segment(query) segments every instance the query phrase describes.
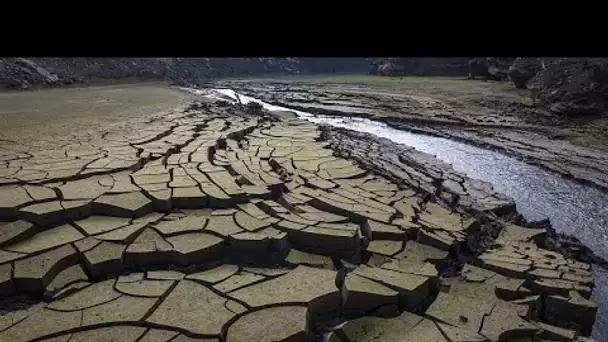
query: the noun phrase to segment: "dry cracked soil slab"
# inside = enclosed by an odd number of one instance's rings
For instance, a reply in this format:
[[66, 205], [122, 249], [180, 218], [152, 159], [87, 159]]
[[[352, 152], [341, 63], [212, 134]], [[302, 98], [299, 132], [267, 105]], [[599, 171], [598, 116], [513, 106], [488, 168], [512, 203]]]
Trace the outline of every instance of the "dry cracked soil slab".
[[[455, 211], [438, 203], [421, 203], [420, 188], [429, 190], [434, 178], [445, 175], [496, 200], [495, 205], [509, 205], [506, 199], [448, 169], [445, 165], [399, 163], [388, 151], [359, 155], [391, 172], [372, 172], [361, 163], [336, 155], [316, 125], [292, 118], [274, 119], [203, 99], [198, 104], [64, 136], [28, 142], [0, 141], [0, 252], [0, 294], [5, 298], [0, 307], [0, 341], [319, 341], [324, 338], [339, 342], [370, 341], [531, 341], [536, 339], [572, 341], [589, 334], [598, 310], [590, 298], [593, 281], [589, 265], [541, 248], [544, 231], [505, 223], [495, 245], [482, 251], [456, 275], [445, 271], [468, 239], [478, 238], [481, 231], [469, 213]], [[354, 153], [362, 151], [351, 137], [340, 146], [351, 146]], [[455, 184], [448, 193], [461, 191]], [[22, 294], [34, 299], [23, 302]], [[394, 182], [400, 176], [408, 182]]]

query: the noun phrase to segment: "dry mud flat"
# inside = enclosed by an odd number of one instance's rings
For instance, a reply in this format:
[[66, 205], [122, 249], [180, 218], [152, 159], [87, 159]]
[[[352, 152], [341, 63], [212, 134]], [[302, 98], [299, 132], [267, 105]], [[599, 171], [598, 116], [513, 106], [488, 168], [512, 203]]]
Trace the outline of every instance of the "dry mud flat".
[[[352, 84], [346, 77], [344, 83], [322, 83], [311, 81], [290, 81], [278, 82], [261, 80], [224, 82], [223, 84], [268, 103], [316, 114], [335, 116], [358, 116], [386, 122], [395, 128], [449, 138], [500, 151], [570, 178], [608, 190], [608, 157], [605, 139], [594, 140], [598, 130], [595, 126], [605, 124], [598, 121], [583, 125], [573, 118], [569, 123], [532, 107], [519, 95], [510, 92], [499, 84], [441, 79], [426, 81], [406, 80], [402, 83], [388, 81], [366, 84]], [[360, 78], [362, 82], [371, 82], [367, 79]]]
[[[471, 341], [585, 341], [595, 319], [597, 306], [589, 300], [593, 285], [589, 265], [541, 248], [546, 232], [503, 222], [479, 211], [507, 212], [512, 203], [488, 187], [459, 176], [428, 156], [419, 155], [413, 160], [375, 159], [386, 172], [379, 176], [373, 169], [336, 155], [316, 125], [300, 120], [249, 116], [239, 109], [207, 101], [201, 105], [129, 120], [120, 125], [68, 136], [63, 140], [0, 143], [0, 215], [5, 222], [0, 227], [0, 293], [6, 297], [0, 317], [0, 341], [330, 341], [334, 342], [379, 341], [462, 342]], [[439, 203], [421, 204], [418, 190], [433, 191], [438, 177], [455, 183], [438, 193]], [[445, 205], [457, 191], [466, 200], [450, 210]], [[22, 301], [21, 295], [42, 299]], [[484, 239], [483, 249], [473, 246]]]

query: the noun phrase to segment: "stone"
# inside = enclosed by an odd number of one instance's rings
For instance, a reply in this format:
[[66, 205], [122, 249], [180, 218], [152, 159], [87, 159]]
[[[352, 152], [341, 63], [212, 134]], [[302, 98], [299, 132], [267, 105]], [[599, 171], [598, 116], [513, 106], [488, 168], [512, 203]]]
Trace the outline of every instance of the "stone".
[[[223, 325], [235, 316], [236, 314], [225, 307], [226, 299], [216, 294], [205, 286], [189, 280], [182, 280], [152, 314], [146, 321], [150, 323], [176, 327], [197, 335], [219, 335]], [[193, 298], [197, 298], [197, 300], [190, 300]]]
[[36, 231], [33, 225], [29, 222], [21, 220], [11, 222], [0, 226], [0, 247], [7, 246], [24, 240], [34, 235]]
[[188, 279], [198, 281], [207, 284], [215, 284], [233, 275], [239, 271], [239, 267], [235, 265], [226, 265], [226, 264], [211, 269], [196, 273], [191, 274], [185, 277]]
[[126, 218], [106, 216], [91, 216], [89, 218], [75, 222], [75, 224], [82, 229], [89, 235], [94, 235], [110, 231], [126, 226], [130, 224], [130, 220]]
[[104, 241], [85, 253], [84, 254], [84, 260], [86, 266], [93, 278], [98, 279], [102, 279], [120, 273], [123, 267], [122, 256], [125, 250], [125, 246], [121, 244]]
[[516, 88], [521, 89], [525, 89], [528, 81], [535, 77], [539, 72], [543, 70], [543, 65], [540, 58], [535, 58], [517, 57], [510, 66], [507, 71], [509, 78]]
[[14, 262], [14, 281], [19, 291], [26, 292], [42, 292], [51, 282], [61, 271], [77, 263], [78, 261], [77, 251], [70, 245], [65, 246], [54, 249], [41, 254]]
[[153, 207], [152, 202], [140, 192], [108, 195], [104, 195], [96, 199], [92, 204], [92, 209], [93, 213], [101, 215], [123, 217], [132, 218], [141, 217], [152, 211]]
[[302, 266], [298, 266], [297, 268], [282, 276], [246, 287], [235, 291], [231, 293], [231, 297], [235, 298], [253, 307], [259, 307], [268, 306], [275, 304], [299, 302], [304, 303], [308, 303], [312, 313], [319, 314], [321, 313], [326, 314], [339, 311], [340, 307], [340, 300], [341, 296], [335, 284], [336, 272], [327, 270]]
[[272, 307], [250, 312], [240, 317], [233, 323], [228, 328], [226, 335], [226, 341], [253, 341], [260, 342], [283, 341], [305, 341], [308, 337], [308, 319], [306, 306], [298, 306], [291, 305], [287, 306]]
[[224, 246], [224, 241], [223, 239], [213, 235], [205, 233], [185, 233], [187, 234], [178, 235], [167, 238], [167, 242], [172, 246], [174, 251], [172, 259], [175, 263], [183, 265], [198, 264], [204, 263], [212, 260], [221, 258]]

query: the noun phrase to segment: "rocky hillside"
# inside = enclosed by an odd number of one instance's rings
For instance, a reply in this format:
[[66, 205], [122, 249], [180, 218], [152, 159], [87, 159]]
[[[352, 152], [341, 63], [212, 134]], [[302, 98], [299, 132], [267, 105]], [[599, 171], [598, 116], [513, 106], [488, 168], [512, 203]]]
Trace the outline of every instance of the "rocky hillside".
[[100, 79], [115, 80], [130, 78], [170, 80], [180, 84], [199, 83], [215, 77], [276, 73], [285, 74], [339, 72], [367, 72], [369, 62], [364, 58], [1, 58], [0, 63], [0, 89], [27, 89], [33, 87], [52, 87], [80, 83], [85, 83]]
[[467, 64], [470, 58], [461, 58], [396, 58], [374, 59], [372, 63], [371, 73], [388, 76], [466, 76], [468, 68]]
[[562, 115], [593, 116], [604, 115], [608, 113], [608, 59], [604, 58], [540, 58], [520, 57], [516, 58], [477, 58], [469, 61], [469, 74], [471, 79], [481, 75], [487, 79], [504, 80], [510, 80], [516, 88], [531, 90], [531, 95], [537, 107], [544, 108], [553, 113]]

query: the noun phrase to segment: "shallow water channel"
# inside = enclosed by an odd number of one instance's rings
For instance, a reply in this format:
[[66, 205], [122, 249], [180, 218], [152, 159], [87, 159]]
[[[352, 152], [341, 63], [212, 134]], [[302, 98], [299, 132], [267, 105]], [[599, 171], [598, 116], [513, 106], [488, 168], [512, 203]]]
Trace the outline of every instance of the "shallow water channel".
[[[491, 183], [496, 191], [511, 196], [516, 202], [518, 211], [528, 220], [539, 220], [548, 217], [556, 231], [573, 235], [603, 258], [608, 259], [608, 193], [581, 184], [503, 154], [443, 138], [413, 133], [392, 128], [383, 123], [362, 118], [321, 116], [268, 104], [254, 98], [238, 94], [229, 89], [214, 89], [211, 93], [203, 91], [194, 91], [212, 97], [236, 100], [237, 96], [243, 104], [256, 101], [269, 111], [290, 111], [295, 113], [301, 118], [312, 122], [364, 132], [402, 144], [413, 147], [418, 150], [432, 155], [452, 165], [455, 170], [464, 173], [471, 178], [482, 180]], [[592, 336], [599, 341], [608, 341], [608, 272], [595, 267], [593, 272], [595, 284], [592, 299], [600, 305]]]

